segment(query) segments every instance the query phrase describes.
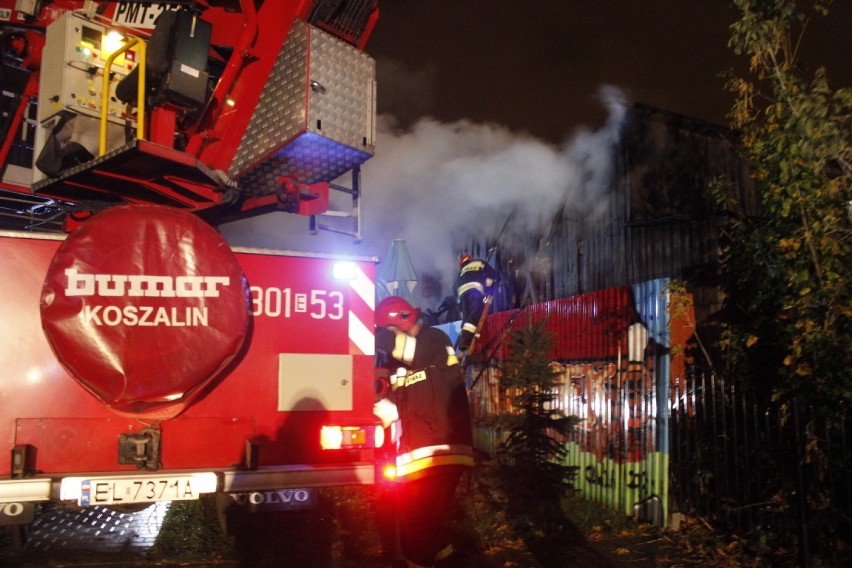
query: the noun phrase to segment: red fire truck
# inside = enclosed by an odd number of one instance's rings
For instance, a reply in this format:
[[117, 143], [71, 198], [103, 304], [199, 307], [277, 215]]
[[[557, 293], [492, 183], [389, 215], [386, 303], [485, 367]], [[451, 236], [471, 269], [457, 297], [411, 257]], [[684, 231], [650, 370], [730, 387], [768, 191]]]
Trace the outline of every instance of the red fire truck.
[[[374, 154], [374, 63], [362, 50], [379, 13], [375, 1], [225, 0], [167, 2], [1, 1], [3, 91], [0, 210], [0, 523], [17, 524], [31, 521], [35, 503], [49, 501], [112, 506], [189, 499], [215, 491], [236, 503], [273, 501], [307, 506], [317, 486], [375, 483], [383, 431], [373, 416], [375, 258], [231, 248], [213, 227], [218, 223], [276, 210], [309, 216], [311, 230], [324, 229], [323, 216], [348, 219], [340, 231], [358, 239], [359, 166]], [[351, 211], [331, 212], [330, 189], [352, 197]], [[336, 181], [348, 176], [350, 187]]]

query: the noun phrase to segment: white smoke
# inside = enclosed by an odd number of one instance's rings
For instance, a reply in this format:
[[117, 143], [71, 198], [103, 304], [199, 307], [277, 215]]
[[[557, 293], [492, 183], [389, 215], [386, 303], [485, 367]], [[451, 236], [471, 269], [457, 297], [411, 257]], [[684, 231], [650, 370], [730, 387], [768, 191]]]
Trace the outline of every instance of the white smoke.
[[495, 124], [476, 124], [465, 120], [447, 124], [425, 117], [408, 130], [398, 130], [392, 117], [381, 115], [377, 128], [376, 153], [362, 168], [362, 242], [356, 245], [351, 237], [335, 233], [308, 234], [308, 220], [292, 214], [274, 213], [221, 226], [222, 233], [235, 246], [315, 251], [383, 257], [393, 239], [404, 239], [417, 274], [428, 273], [442, 280], [442, 295], [452, 294], [459, 246], [474, 240], [495, 239], [511, 214], [501, 241], [519, 241], [527, 235], [542, 231], [558, 209], [565, 205], [573, 214], [588, 218], [596, 213], [596, 206], [604, 202], [600, 193], [611, 187], [613, 153], [626, 111], [625, 97], [616, 88], [604, 87], [600, 96], [609, 109], [609, 119], [599, 131], [579, 130], [560, 147]]

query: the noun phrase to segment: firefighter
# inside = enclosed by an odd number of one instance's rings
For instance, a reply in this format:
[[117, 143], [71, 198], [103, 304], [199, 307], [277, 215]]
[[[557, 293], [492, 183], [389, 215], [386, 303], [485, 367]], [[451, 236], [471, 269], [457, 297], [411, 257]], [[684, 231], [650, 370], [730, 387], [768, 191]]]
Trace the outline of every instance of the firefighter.
[[478, 331], [478, 325], [484, 309], [486, 299], [492, 295], [492, 288], [499, 279], [499, 273], [486, 262], [465, 254], [460, 259], [459, 265], [460, 269], [457, 287], [457, 298], [461, 308], [462, 324], [456, 347], [462, 353], [467, 351]]
[[470, 412], [462, 371], [449, 337], [439, 329], [426, 326], [419, 320], [420, 310], [412, 307], [404, 298], [392, 296], [384, 299], [376, 306], [376, 348], [387, 354], [392, 371], [391, 384], [387, 397], [377, 402], [373, 410], [386, 427], [390, 427], [396, 444], [396, 479], [399, 526], [402, 551], [410, 567], [424, 567], [447, 564], [455, 560], [448, 527], [456, 488], [463, 473], [474, 465]]

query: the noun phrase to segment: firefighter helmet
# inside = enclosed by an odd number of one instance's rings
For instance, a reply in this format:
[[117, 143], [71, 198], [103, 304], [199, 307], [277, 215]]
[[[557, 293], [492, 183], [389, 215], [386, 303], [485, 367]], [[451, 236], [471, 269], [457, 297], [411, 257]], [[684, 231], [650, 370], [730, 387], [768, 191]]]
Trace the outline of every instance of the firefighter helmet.
[[406, 332], [412, 328], [416, 323], [420, 314], [420, 310], [411, 306], [405, 299], [397, 296], [389, 296], [380, 301], [377, 305], [375, 311], [375, 322], [377, 326], [382, 327], [393, 325]]
[[460, 257], [459, 261], [459, 265], [460, 267], [464, 265], [471, 260], [472, 260], [472, 256], [468, 254], [464, 254]]

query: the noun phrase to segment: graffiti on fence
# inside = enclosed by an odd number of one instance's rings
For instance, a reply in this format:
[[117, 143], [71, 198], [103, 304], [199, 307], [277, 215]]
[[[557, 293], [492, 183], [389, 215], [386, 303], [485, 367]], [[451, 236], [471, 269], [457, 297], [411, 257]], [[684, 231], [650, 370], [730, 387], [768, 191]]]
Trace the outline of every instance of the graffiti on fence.
[[601, 487], [614, 487], [616, 482], [615, 474], [614, 470], [604, 470], [602, 464], [598, 463], [591, 465], [586, 465], [584, 472], [586, 482], [593, 485], [597, 485]]
[[[668, 423], [665, 418], [673, 404], [683, 397], [684, 346], [694, 330], [691, 299], [678, 297], [678, 305], [689, 309], [672, 310], [675, 294], [665, 279], [622, 288], [605, 290], [530, 306], [523, 314], [499, 313], [489, 316], [484, 344], [504, 335], [508, 326], [544, 320], [555, 339], [551, 365], [556, 376], [552, 408], [581, 419], [571, 436], [563, 440], [570, 449], [567, 465], [578, 466], [581, 473], [576, 480], [578, 487], [589, 496], [632, 514], [634, 507], [652, 498], [665, 510], [668, 492]], [[510, 407], [508, 393], [500, 388], [500, 361], [505, 355], [505, 347], [493, 348], [485, 369], [477, 370], [482, 379], [476, 383], [470, 395], [480, 446], [487, 451], [497, 450], [504, 434], [488, 426], [490, 417], [515, 411]]]

